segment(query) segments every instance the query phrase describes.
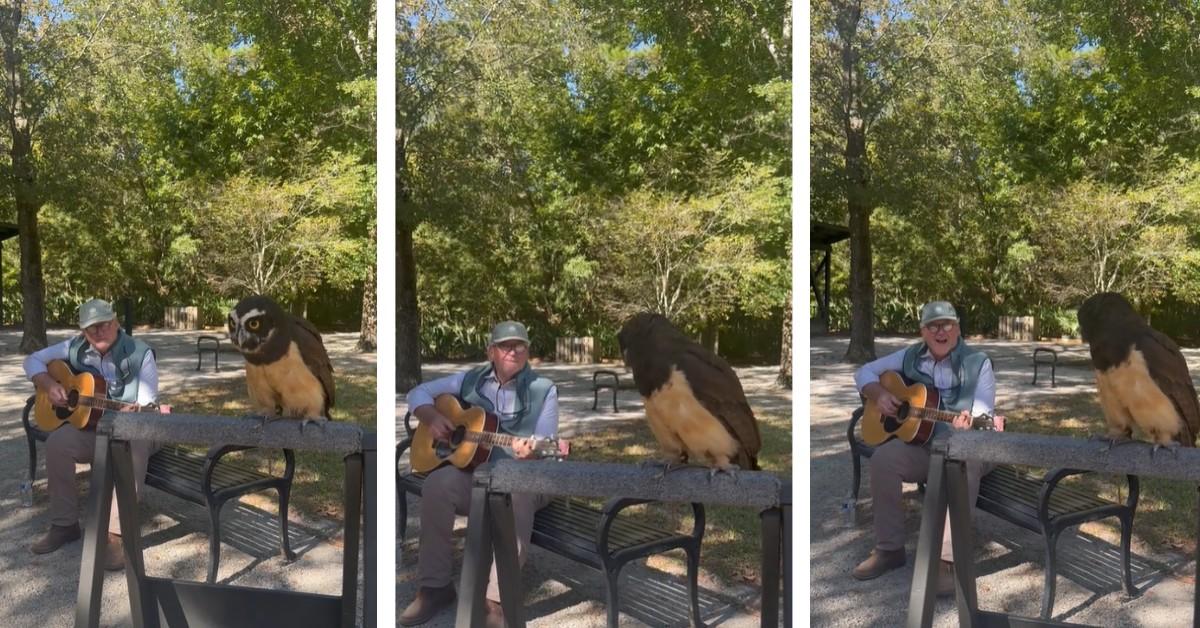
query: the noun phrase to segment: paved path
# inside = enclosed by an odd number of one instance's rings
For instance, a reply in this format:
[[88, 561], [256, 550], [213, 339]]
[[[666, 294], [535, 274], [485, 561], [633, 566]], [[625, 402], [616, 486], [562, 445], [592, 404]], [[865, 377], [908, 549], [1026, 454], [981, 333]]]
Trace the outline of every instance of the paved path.
[[[533, 628], [605, 627], [604, 578], [600, 573], [534, 546], [523, 572], [527, 624]], [[546, 364], [535, 367], [553, 379], [559, 387], [560, 411], [560, 435], [570, 438], [585, 432], [606, 429], [629, 421], [645, 421], [640, 398], [635, 390], [620, 390], [617, 413], [612, 412], [611, 395], [602, 395], [598, 411], [592, 411], [591, 375], [597, 366]], [[621, 626], [687, 626], [687, 587], [683, 575], [668, 573], [639, 561], [621, 570]], [[721, 584], [703, 573], [703, 550], [701, 554], [701, 614], [707, 626], [745, 627], [758, 626], [759, 588]], [[774, 387], [775, 367], [736, 368], [754, 410], [787, 417], [791, 412], [791, 393]], [[415, 595], [417, 539], [419, 535], [419, 498], [410, 497], [408, 541], [397, 547], [397, 616]], [[461, 370], [465, 364], [435, 363], [424, 366], [423, 377], [428, 380]], [[424, 625], [430, 628], [451, 628], [454, 624], [454, 611], [446, 610]], [[397, 402], [397, 439], [403, 436], [402, 418], [406, 410], [402, 395]], [[466, 517], [459, 517], [455, 534], [465, 535]], [[456, 568], [461, 565], [461, 545], [456, 553]]]
[[[853, 382], [854, 366], [840, 362], [848, 343], [846, 338], [817, 337], [812, 339], [810, 390], [811, 625], [896, 626], [905, 623], [921, 504], [915, 485], [907, 485], [908, 566], [867, 582], [857, 582], [849, 573], [868, 554], [873, 545], [869, 482], [866, 466], [857, 526], [849, 527], [839, 508], [849, 492], [851, 468], [845, 431], [849, 415], [858, 404]], [[1053, 616], [1059, 621], [1110, 626], [1176, 626], [1185, 624], [1192, 614], [1194, 564], [1189, 557], [1147, 546], [1138, 540], [1135, 517], [1134, 580], [1143, 595], [1127, 601], [1119, 586], [1119, 543], [1108, 534], [1065, 534], [1059, 543], [1062, 559]], [[976, 563], [980, 608], [1034, 617], [1040, 612], [1044, 565], [1042, 537], [976, 510]], [[1053, 400], [1061, 394], [1095, 391], [1085, 345], [1061, 345], [1056, 388], [1030, 385], [1033, 343], [975, 340], [970, 343], [990, 353], [997, 371], [997, 408], [1014, 408]], [[934, 623], [937, 627], [958, 625], [952, 599], [939, 602]], [[908, 338], [889, 337], [876, 340], [876, 354], [881, 356], [914, 342]], [[1194, 373], [1200, 372], [1200, 350], [1184, 350]], [[1102, 430], [1103, 419], [1096, 417], [1096, 432]], [[1010, 415], [1009, 430], [1020, 426]], [[1090, 556], [1095, 563], [1082, 563], [1080, 556]]]
[[[21, 370], [22, 356], [17, 353], [20, 332], [0, 329], [0, 404], [7, 418], [0, 423], [0, 547], [0, 626], [48, 628], [73, 625], [82, 543], [72, 543], [52, 554], [36, 557], [27, 548], [48, 526], [43, 450], [39, 445], [39, 468], [33, 508], [20, 508], [17, 487], [27, 472], [28, 451], [19, 413], [31, 389]], [[219, 582], [249, 586], [337, 594], [341, 586], [342, 547], [340, 521], [304, 518], [292, 509], [292, 545], [299, 559], [289, 565], [277, 556], [278, 540], [273, 496], [268, 499], [267, 512], [243, 503], [225, 506], [222, 530], [230, 537], [235, 525], [249, 532], [222, 545]], [[146, 572], [153, 576], [203, 580], [207, 570], [207, 516], [203, 509], [155, 490], [147, 490], [142, 511]], [[159, 363], [161, 396], [166, 400], [177, 390], [223, 384], [243, 390], [242, 358], [223, 340], [220, 371], [214, 374], [209, 357], [202, 372], [196, 372], [195, 341], [198, 332], [134, 331], [155, 348]], [[337, 372], [374, 372], [374, 355], [355, 353], [353, 346], [358, 334], [325, 334], [325, 341]], [[129, 626], [129, 606], [124, 572], [116, 572], [105, 577], [101, 626]], [[86, 504], [87, 466], [80, 466], [81, 508]], [[51, 343], [68, 338], [73, 330], [52, 330], [48, 336]]]

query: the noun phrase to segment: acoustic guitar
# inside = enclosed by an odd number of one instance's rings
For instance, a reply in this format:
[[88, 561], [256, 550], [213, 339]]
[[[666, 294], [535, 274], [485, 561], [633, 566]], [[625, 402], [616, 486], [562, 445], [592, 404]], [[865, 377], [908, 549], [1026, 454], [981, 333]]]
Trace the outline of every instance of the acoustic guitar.
[[[514, 440], [523, 438], [499, 432], [499, 421], [497, 416], [477, 406], [470, 406], [452, 395], [444, 394], [435, 399], [435, 408], [450, 420], [455, 427], [448, 441], [434, 440], [426, 423], [419, 423], [414, 434], [411, 449], [411, 467], [414, 473], [427, 473], [445, 464], [451, 464], [463, 470], [471, 470], [490, 459], [492, 448], [497, 446], [511, 448]], [[528, 437], [532, 442], [535, 456], [562, 459], [569, 454], [570, 444], [567, 440], [538, 436]]]
[[[884, 371], [879, 380], [884, 389], [899, 399], [902, 403], [894, 415], [884, 415], [874, 400], [866, 400], [861, 423], [861, 435], [865, 444], [872, 447], [880, 445], [893, 438], [898, 438], [907, 443], [921, 445], [929, 441], [938, 422], [952, 422], [960, 413], [939, 409], [940, 398], [936, 388], [919, 383], [912, 383], [895, 371]], [[972, 418], [972, 429], [994, 430], [992, 415], [982, 414]]]
[[[67, 405], [60, 406], [52, 404], [47, 393], [38, 388], [35, 396], [34, 415], [36, 426], [44, 432], [53, 431], [67, 423], [79, 430], [93, 429], [105, 410], [121, 411], [126, 404], [107, 398], [105, 379], [89, 372], [75, 373], [65, 361], [53, 360], [47, 364], [47, 373], [67, 391]], [[149, 412], [170, 413], [170, 405], [149, 405], [138, 408], [138, 412]]]

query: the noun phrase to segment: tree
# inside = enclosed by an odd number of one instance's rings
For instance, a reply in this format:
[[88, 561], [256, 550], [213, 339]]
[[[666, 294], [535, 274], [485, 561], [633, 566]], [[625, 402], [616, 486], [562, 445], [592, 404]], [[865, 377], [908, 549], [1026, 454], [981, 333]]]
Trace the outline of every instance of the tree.
[[345, 161], [331, 165], [322, 164], [308, 175], [292, 181], [272, 181], [248, 175], [238, 175], [219, 185], [199, 210], [206, 250], [204, 268], [210, 282], [219, 293], [233, 297], [249, 293], [272, 295], [286, 299], [298, 298], [316, 285], [325, 267], [347, 266], [344, 260], [354, 254], [354, 244], [342, 235], [340, 214], [360, 201], [356, 196], [362, 189], [363, 168]]

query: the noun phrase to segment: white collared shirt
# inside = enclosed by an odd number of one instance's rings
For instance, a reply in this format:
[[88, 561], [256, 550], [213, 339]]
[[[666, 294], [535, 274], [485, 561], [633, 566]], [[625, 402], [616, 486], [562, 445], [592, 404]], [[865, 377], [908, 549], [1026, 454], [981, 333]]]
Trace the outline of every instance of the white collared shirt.
[[[36, 375], [47, 372], [47, 364], [53, 360], [69, 361], [69, 348], [71, 339], [47, 347], [31, 354], [24, 359], [23, 368], [27, 378], [31, 380]], [[158, 373], [155, 359], [152, 351], [147, 351], [143, 359], [138, 378], [139, 383], [136, 403], [140, 405], [152, 404], [156, 401], [158, 389]], [[83, 363], [98, 370], [105, 381], [119, 381], [117, 370], [112, 351], [102, 356], [89, 343], [83, 354]]]
[[[950, 355], [940, 361], [936, 361], [927, 349], [918, 356], [916, 367], [919, 372], [930, 376], [943, 399], [950, 392], [956, 380]], [[860, 394], [865, 386], [878, 381], [882, 373], [890, 370], [902, 374], [905, 348], [864, 365], [855, 372], [855, 384]], [[994, 409], [995, 393], [995, 378], [990, 359], [983, 361], [976, 386], [971, 415], [992, 414]]]
[[[477, 392], [493, 405], [502, 427], [506, 428], [511, 425], [517, 411], [519, 412], [515, 378], [501, 386], [495, 376], [494, 369], [479, 382]], [[467, 371], [422, 383], [409, 391], [407, 398], [409, 411], [427, 405], [432, 405], [436, 397], [445, 394], [459, 396]], [[534, 430], [533, 435], [552, 437], [556, 436], [558, 423], [557, 386], [551, 386], [544, 402]]]

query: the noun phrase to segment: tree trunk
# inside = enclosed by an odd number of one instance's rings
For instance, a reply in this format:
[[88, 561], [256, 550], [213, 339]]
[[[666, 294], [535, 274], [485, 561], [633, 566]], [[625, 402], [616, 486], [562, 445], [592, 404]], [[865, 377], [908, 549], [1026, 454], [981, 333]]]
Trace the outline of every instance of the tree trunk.
[[417, 298], [417, 272], [413, 247], [414, 217], [410, 204], [411, 193], [408, 187], [405, 133], [401, 131], [398, 135], [396, 144], [397, 162], [396, 184], [397, 188], [396, 291], [396, 384], [398, 393], [406, 393], [421, 382], [420, 329], [419, 305]]
[[786, 301], [782, 327], [781, 352], [779, 373], [776, 380], [777, 386], [788, 390], [792, 389], [792, 363], [793, 359], [792, 350], [793, 339], [792, 334], [793, 330], [792, 319], [793, 314], [792, 291], [789, 289]]
[[396, 329], [397, 347], [397, 392], [405, 393], [421, 382], [420, 336], [419, 311], [416, 288], [417, 280], [413, 242], [413, 227], [398, 219], [396, 244], [397, 256], [397, 284], [396, 288], [397, 310], [397, 325]]
[[45, 322], [44, 287], [41, 265], [41, 254], [38, 230], [38, 212], [40, 208], [36, 185], [36, 169], [32, 148], [32, 122], [26, 113], [27, 105], [24, 99], [24, 69], [17, 40], [22, 14], [20, 3], [11, 3], [0, 10], [0, 32], [4, 45], [4, 64], [8, 101], [4, 114], [9, 128], [14, 200], [18, 221], [18, 233], [20, 243], [23, 333], [19, 346], [20, 352], [31, 353], [47, 345]]
[[843, 127], [845, 135], [845, 191], [848, 204], [851, 258], [850, 262], [851, 336], [845, 359], [850, 362], [861, 363], [875, 358], [873, 329], [874, 294], [869, 226], [873, 209], [868, 188], [867, 149], [867, 131], [859, 82], [857, 41], [856, 34], [862, 11], [859, 1], [839, 5], [837, 23], [841, 48], [843, 96]]
[[[373, 266], [364, 282], [360, 335], [355, 348], [362, 353], [373, 353], [377, 347], [377, 301], [376, 296], [377, 274]], [[377, 236], [374, 227], [371, 231], [372, 240]]]

